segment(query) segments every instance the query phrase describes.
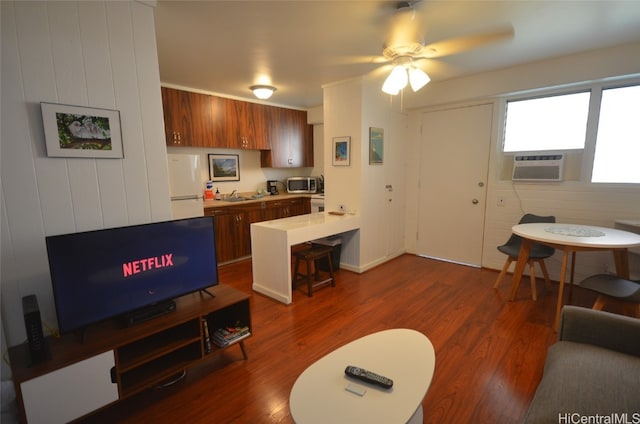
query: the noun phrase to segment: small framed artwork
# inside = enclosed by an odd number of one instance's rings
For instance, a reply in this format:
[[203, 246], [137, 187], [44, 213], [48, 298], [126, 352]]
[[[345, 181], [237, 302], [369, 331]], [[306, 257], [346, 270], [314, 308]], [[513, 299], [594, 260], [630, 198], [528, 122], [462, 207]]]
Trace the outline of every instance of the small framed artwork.
[[383, 164], [384, 152], [384, 129], [380, 128], [370, 127], [369, 130], [369, 164]]
[[219, 154], [208, 154], [209, 164], [209, 172], [210, 180], [215, 182], [234, 181], [240, 181], [239, 164], [239, 155], [227, 154], [229, 155]]
[[42, 102], [41, 107], [47, 154], [50, 157], [110, 158], [123, 158], [123, 149], [121, 131], [120, 114], [118, 110], [100, 109], [88, 107], [48, 103]]
[[335, 166], [350, 166], [350, 137], [346, 137], [337, 137], [333, 138], [333, 155], [332, 164]]

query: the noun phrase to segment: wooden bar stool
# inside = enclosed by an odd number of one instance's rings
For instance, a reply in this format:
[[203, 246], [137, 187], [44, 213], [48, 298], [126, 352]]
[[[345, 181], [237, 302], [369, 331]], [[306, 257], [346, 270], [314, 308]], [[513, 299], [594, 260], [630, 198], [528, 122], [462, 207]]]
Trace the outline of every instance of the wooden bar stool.
[[[314, 287], [330, 282], [332, 287], [335, 287], [335, 281], [332, 260], [332, 255], [333, 247], [329, 246], [318, 246], [310, 249], [297, 251], [293, 253], [295, 260], [295, 268], [292, 283], [294, 289], [298, 282], [306, 279], [308, 290], [308, 296], [312, 298]], [[317, 259], [327, 258], [329, 268], [329, 277], [321, 281], [319, 268], [316, 264]], [[303, 259], [306, 263], [306, 274], [299, 272], [299, 264]], [[313, 262], [313, 273], [311, 265]], [[312, 281], [312, 273], [314, 277]]]

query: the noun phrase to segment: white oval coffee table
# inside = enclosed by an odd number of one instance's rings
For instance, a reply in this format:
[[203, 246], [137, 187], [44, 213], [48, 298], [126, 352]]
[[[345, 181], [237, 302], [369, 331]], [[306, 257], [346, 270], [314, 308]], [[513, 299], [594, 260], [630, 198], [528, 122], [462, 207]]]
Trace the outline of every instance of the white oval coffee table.
[[[351, 342], [328, 354], [307, 368], [295, 382], [290, 395], [290, 408], [293, 420], [298, 424], [382, 423], [386, 424], [403, 423], [422, 423], [422, 402], [431, 383], [435, 366], [435, 353], [432, 345], [428, 338], [418, 331], [407, 329], [392, 329], [374, 333]], [[390, 378], [394, 381], [393, 387], [388, 390], [347, 377], [343, 370], [349, 365], [357, 366]], [[360, 396], [345, 389], [350, 385], [365, 389], [365, 394]]]

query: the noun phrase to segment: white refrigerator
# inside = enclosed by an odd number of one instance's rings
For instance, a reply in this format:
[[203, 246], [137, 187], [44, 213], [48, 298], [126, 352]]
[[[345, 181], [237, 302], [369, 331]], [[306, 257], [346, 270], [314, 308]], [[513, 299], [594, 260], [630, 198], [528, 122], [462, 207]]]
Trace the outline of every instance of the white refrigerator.
[[204, 215], [204, 208], [203, 197], [204, 183], [201, 179], [200, 160], [200, 155], [174, 154], [168, 154], [168, 164], [170, 191], [172, 214], [173, 219], [196, 217]]

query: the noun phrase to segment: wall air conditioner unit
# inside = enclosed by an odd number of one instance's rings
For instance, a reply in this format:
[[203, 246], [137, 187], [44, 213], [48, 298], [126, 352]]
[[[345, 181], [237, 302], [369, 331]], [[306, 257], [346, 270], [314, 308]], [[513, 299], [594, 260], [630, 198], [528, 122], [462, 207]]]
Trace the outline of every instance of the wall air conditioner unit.
[[513, 181], [563, 181], [564, 158], [564, 154], [542, 154], [540, 155], [518, 155], [514, 156], [513, 172], [512, 177]]

